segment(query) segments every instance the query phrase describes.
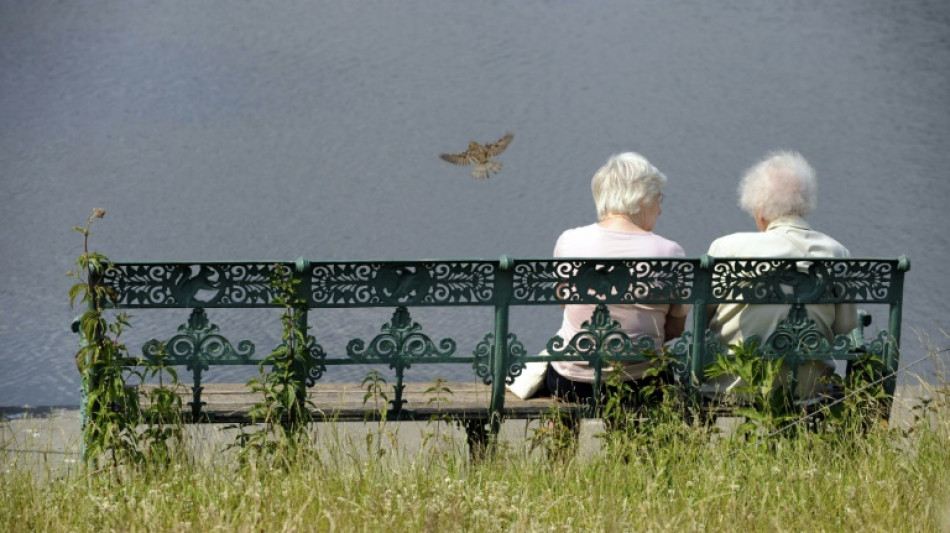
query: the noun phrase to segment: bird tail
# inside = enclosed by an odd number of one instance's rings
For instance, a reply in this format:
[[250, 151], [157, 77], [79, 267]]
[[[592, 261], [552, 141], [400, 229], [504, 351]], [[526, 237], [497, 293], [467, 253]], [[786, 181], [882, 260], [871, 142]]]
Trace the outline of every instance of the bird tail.
[[489, 177], [489, 168], [484, 164], [478, 162], [471, 172], [471, 177], [478, 179], [485, 179]]

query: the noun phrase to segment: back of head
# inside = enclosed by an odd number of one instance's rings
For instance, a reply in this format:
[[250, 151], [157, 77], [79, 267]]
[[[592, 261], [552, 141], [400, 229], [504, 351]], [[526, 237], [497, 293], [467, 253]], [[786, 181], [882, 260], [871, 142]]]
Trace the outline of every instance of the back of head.
[[599, 219], [603, 219], [609, 214], [624, 214], [633, 215], [639, 212], [642, 202], [659, 194], [667, 178], [640, 154], [633, 152], [625, 152], [610, 157], [605, 165], [594, 174], [591, 184], [591, 188]]
[[782, 151], [771, 153], [763, 160], [748, 170], [739, 184], [739, 204], [742, 209], [754, 217], [759, 215], [769, 222], [785, 216], [806, 216], [815, 209], [817, 202], [817, 184], [814, 171], [808, 162], [797, 152]]

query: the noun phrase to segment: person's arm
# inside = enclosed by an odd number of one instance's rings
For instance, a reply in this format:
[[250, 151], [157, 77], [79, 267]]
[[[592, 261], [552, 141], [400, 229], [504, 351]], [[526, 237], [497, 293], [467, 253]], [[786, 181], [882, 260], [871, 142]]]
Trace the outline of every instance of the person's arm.
[[677, 316], [667, 315], [664, 330], [664, 342], [667, 342], [682, 335], [685, 329], [686, 315], [682, 316]]
[[856, 304], [836, 304], [834, 321], [832, 325], [832, 331], [834, 335], [840, 335], [849, 333], [858, 326], [858, 316]]

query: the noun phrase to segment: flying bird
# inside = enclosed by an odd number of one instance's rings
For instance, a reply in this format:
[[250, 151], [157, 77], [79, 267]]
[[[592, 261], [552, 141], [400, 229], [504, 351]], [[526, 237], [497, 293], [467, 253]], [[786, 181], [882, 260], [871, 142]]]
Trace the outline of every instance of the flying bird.
[[463, 166], [475, 164], [475, 168], [471, 172], [472, 177], [478, 179], [487, 179], [492, 172], [497, 174], [502, 167], [502, 163], [490, 159], [500, 154], [506, 149], [515, 136], [508, 131], [502, 138], [488, 145], [483, 145], [471, 140], [466, 151], [456, 154], [440, 154], [442, 159], [453, 164]]

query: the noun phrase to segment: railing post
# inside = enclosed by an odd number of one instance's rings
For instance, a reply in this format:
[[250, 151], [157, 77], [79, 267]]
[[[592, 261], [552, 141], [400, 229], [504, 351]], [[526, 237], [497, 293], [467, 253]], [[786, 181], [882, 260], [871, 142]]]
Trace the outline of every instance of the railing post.
[[302, 345], [295, 347], [293, 368], [294, 378], [296, 382], [296, 404], [300, 410], [306, 409], [307, 393], [307, 386], [306, 382], [307, 372], [304, 361], [309, 361], [310, 354], [301, 354], [298, 350], [308, 350], [308, 321], [309, 299], [312, 281], [310, 274], [310, 261], [301, 257], [296, 260], [293, 275], [296, 279], [295, 288], [295, 311], [294, 316], [295, 328], [302, 333]]
[[898, 369], [902, 316], [902, 306], [904, 273], [910, 270], [910, 260], [905, 254], [898, 258], [897, 268], [893, 278], [890, 290], [900, 298], [891, 301], [889, 309], [888, 340], [884, 348], [884, 356], [885, 376], [890, 376], [884, 382], [884, 388], [888, 397], [893, 398], [896, 387], [896, 373]]
[[495, 277], [495, 313], [494, 350], [492, 356], [492, 383], [491, 400], [489, 409], [490, 419], [490, 432], [492, 439], [496, 438], [502, 420], [505, 396], [505, 382], [510, 364], [510, 356], [508, 346], [509, 320], [509, 305], [513, 290], [513, 260], [506, 255], [500, 257]]
[[[88, 464], [89, 460], [87, 446], [87, 433], [90, 424], [98, 425], [98, 421], [92, 419], [98, 407], [90, 403], [89, 392], [98, 390], [100, 378], [98, 370], [99, 364], [89, 364], [88, 354], [86, 363], [87, 369], [81, 380], [82, 387], [80, 403], [81, 415], [81, 432], [82, 436], [81, 453], [84, 463]], [[88, 338], [82, 327], [82, 318], [79, 319], [78, 328], [81, 336], [80, 341], [80, 347], [84, 348], [90, 345], [100, 346], [105, 333], [101, 326], [101, 313], [103, 308], [102, 303], [98, 295], [98, 287], [102, 280], [102, 276], [95, 264], [89, 263], [88, 268], [88, 277], [87, 281], [89, 294], [88, 310], [96, 313], [97, 326], [93, 330], [93, 338]]]
[[706, 307], [712, 296], [712, 270], [714, 259], [707, 254], [700, 257], [699, 267], [695, 275], [694, 288], [696, 295], [692, 312], [693, 319], [692, 330], [692, 343], [690, 347], [690, 372], [687, 389], [692, 399], [698, 403], [700, 399], [700, 387], [704, 379], [704, 367], [706, 363], [706, 342], [707, 316]]
[[[80, 447], [80, 453], [83, 460], [84, 464], [88, 464], [85, 435], [90, 416], [88, 396], [90, 388], [88, 382], [90, 371], [80, 374], [80, 429], [82, 437]], [[77, 317], [72, 323], [71, 327], [73, 332], [80, 334], [79, 345], [80, 351], [88, 345], [88, 340], [82, 332], [81, 323], [81, 317]]]

